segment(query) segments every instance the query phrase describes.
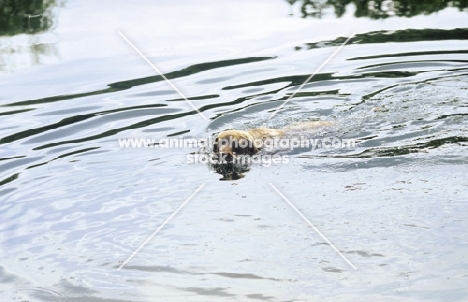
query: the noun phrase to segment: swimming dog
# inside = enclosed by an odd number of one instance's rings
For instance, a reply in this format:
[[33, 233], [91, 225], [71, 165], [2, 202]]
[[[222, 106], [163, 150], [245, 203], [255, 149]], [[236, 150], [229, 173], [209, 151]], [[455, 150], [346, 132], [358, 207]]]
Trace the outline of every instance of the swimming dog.
[[216, 137], [213, 146], [213, 151], [218, 157], [219, 161], [232, 162], [236, 156], [243, 155], [252, 156], [260, 151], [266, 140], [270, 140], [279, 139], [294, 131], [304, 131], [333, 125], [333, 123], [328, 121], [310, 121], [291, 125], [282, 129], [262, 128], [246, 130], [226, 130], [219, 133]]

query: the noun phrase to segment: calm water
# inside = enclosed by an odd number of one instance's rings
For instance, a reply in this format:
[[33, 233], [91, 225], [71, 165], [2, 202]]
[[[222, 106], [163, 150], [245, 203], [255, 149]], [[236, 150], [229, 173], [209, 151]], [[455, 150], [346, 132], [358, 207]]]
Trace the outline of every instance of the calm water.
[[[22, 1], [16, 8], [2, 3], [0, 39], [0, 298], [4, 301], [468, 301], [468, 178], [468, 23], [466, 2], [423, 2], [409, 6], [390, 1], [327, 2], [255, 1], [193, 1], [186, 3], [103, 1]], [[296, 122], [321, 119], [334, 122], [332, 127], [302, 134], [309, 138], [326, 137], [355, 140], [358, 144], [351, 148], [315, 148], [275, 149], [272, 154], [289, 158], [288, 164], [253, 165], [236, 180], [228, 180], [202, 163], [188, 163], [188, 156], [205, 155], [205, 148], [121, 148], [119, 139], [207, 138], [224, 129], [248, 129], [262, 126], [280, 128]], [[117, 32], [121, 31], [208, 119], [203, 118], [155, 72]], [[354, 31], [356, 35], [272, 118], [268, 118]], [[122, 269], [118, 269], [170, 215], [202, 185], [206, 184]], [[354, 269], [269, 186], [274, 185], [358, 270]]]

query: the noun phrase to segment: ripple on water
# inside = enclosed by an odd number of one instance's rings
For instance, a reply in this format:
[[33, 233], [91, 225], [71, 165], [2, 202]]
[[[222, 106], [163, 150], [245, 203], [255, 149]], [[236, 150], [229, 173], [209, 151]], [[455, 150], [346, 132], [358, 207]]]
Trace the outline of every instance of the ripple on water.
[[[187, 97], [211, 120], [205, 121], [156, 74], [109, 81], [106, 87], [86, 86], [75, 88], [71, 93], [16, 100], [2, 101], [0, 139], [0, 202], [2, 241], [6, 263], [0, 269], [0, 281], [16, 291], [14, 298], [32, 297], [45, 301], [108, 300], [131, 301], [145, 297], [162, 296], [204, 300], [215, 299], [282, 300], [294, 297], [336, 297], [350, 289], [369, 297], [404, 297], [409, 292], [423, 298], [428, 296], [426, 285], [442, 284], [434, 289], [441, 297], [451, 289], [457, 299], [467, 293], [462, 286], [446, 282], [452, 278], [464, 285], [460, 268], [466, 268], [466, 246], [461, 230], [467, 228], [463, 213], [466, 188], [462, 174], [466, 173], [467, 109], [466, 29], [448, 30], [412, 30], [359, 33], [344, 50], [296, 94], [297, 89], [313, 72], [311, 58], [326, 58], [343, 39], [302, 44], [294, 55], [279, 53], [267, 56], [246, 56], [190, 65], [165, 74], [169, 79], [195, 93]], [[357, 140], [357, 147], [340, 149], [308, 148], [275, 151], [291, 158], [291, 165], [269, 167], [254, 165], [243, 177], [222, 183], [205, 165], [188, 165], [185, 157], [198, 149], [119, 148], [118, 139], [127, 137], [176, 138], [188, 135], [204, 137], [225, 129], [278, 128], [307, 120], [331, 120], [335, 125], [316, 132], [296, 133], [311, 138], [330, 136]], [[267, 186], [267, 182], [279, 182], [289, 198], [329, 236], [360, 270], [351, 273], [322, 240], [314, 235]], [[116, 269], [197, 188], [197, 183], [208, 184], [121, 272]], [[271, 114], [286, 101], [287, 105], [270, 120]]]

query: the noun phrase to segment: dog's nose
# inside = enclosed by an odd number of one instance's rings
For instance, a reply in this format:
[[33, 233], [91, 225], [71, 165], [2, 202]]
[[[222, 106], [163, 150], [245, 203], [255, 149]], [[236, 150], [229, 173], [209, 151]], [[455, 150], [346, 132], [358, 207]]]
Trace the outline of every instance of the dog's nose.
[[219, 162], [232, 162], [233, 160], [233, 156], [229, 153], [219, 153], [219, 157], [218, 158]]

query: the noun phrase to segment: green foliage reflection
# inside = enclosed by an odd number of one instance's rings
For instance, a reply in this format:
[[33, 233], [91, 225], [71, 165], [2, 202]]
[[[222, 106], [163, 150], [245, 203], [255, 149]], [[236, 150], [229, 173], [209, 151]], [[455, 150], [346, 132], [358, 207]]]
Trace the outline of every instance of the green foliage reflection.
[[24, 33], [29, 34], [39, 33], [48, 30], [53, 26], [52, 9], [61, 5], [55, 0], [0, 0], [0, 36], [11, 36]]
[[327, 10], [333, 9], [336, 16], [340, 17], [344, 15], [347, 9], [350, 9], [350, 3], [355, 7], [355, 17], [367, 17], [373, 19], [381, 19], [396, 16], [412, 17], [418, 15], [426, 15], [440, 11], [448, 7], [455, 7], [462, 11], [468, 9], [468, 0], [457, 0], [453, 1], [437, 0], [425, 0], [421, 1], [409, 0], [332, 0], [321, 1], [300, 0], [286, 0], [292, 5], [300, 2], [302, 18], [311, 17], [319, 18], [323, 16]]

